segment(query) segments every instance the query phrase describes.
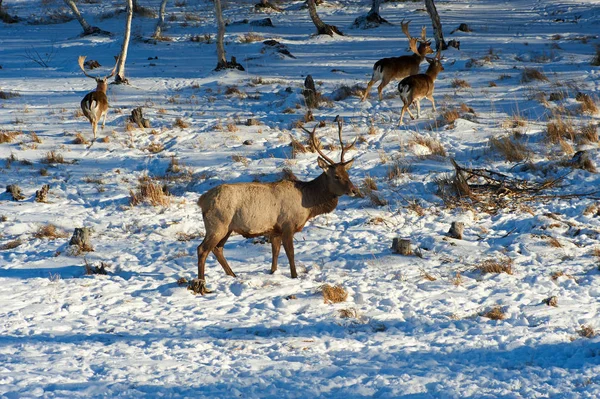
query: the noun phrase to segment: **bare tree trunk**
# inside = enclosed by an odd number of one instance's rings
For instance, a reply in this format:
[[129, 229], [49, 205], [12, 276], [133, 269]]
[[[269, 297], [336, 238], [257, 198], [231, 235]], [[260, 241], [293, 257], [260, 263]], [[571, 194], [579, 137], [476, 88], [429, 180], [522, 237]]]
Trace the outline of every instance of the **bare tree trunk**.
[[224, 46], [225, 23], [223, 18], [221, 6], [221, 0], [214, 0], [215, 6], [215, 12], [217, 20], [217, 28], [218, 30], [216, 43], [217, 57], [217, 69], [221, 69], [226, 68], [227, 61]]
[[353, 24], [353, 27], [359, 27], [365, 29], [373, 28], [378, 26], [382, 24], [390, 24], [388, 21], [381, 17], [379, 11], [382, 0], [373, 0], [371, 9], [367, 14], [356, 18]]
[[110, 32], [104, 31], [97, 27], [89, 25], [85, 19], [81, 14], [78, 9], [74, 1], [75, 0], [64, 0], [65, 4], [70, 8], [78, 21], [82, 27], [83, 31], [83, 35], [90, 35], [95, 34], [110, 35]]
[[216, 45], [217, 51], [217, 57], [218, 61], [217, 66], [215, 70], [229, 69], [233, 69], [244, 70], [243, 66], [237, 63], [236, 59], [232, 56], [230, 62], [227, 62], [224, 46], [225, 22], [224, 22], [220, 0], [214, 0], [215, 4], [215, 12], [217, 20], [217, 27], [218, 29]]
[[158, 21], [152, 38], [159, 39], [162, 37], [162, 30], [164, 26], [165, 13], [166, 5], [168, 0], [162, 0], [160, 5]]
[[115, 78], [115, 83], [119, 84], [123, 83], [127, 84], [128, 82], [125, 76], [125, 66], [130, 38], [131, 32], [131, 25], [133, 13], [133, 0], [127, 0], [127, 13], [126, 24], [121, 52], [119, 56], [117, 71]]
[[317, 13], [316, 7], [315, 0], [308, 0], [308, 6], [309, 14], [311, 18], [317, 29], [318, 35], [325, 34], [332, 36], [335, 34], [343, 36], [343, 33], [336, 27], [332, 25], [325, 24], [320, 18]]
[[445, 41], [444, 42], [442, 27], [440, 20], [439, 15], [435, 6], [434, 0], [425, 0], [425, 4], [429, 15], [432, 21], [433, 30], [436, 43], [436, 50], [438, 51], [447, 49], [447, 45]]

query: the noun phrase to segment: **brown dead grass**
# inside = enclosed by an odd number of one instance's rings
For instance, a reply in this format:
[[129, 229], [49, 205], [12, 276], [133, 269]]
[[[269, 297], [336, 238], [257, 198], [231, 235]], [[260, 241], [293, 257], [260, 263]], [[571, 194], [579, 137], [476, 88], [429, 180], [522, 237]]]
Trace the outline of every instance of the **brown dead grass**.
[[81, 132], [77, 132], [73, 141], [74, 144], [89, 144], [89, 141], [85, 138]]
[[330, 284], [325, 284], [322, 288], [322, 292], [324, 300], [324, 303], [329, 304], [338, 303], [343, 302], [347, 300], [348, 294], [342, 287], [338, 285], [334, 286], [328, 285]]
[[503, 310], [500, 306], [496, 306], [491, 309], [490, 310], [483, 313], [482, 316], [488, 318], [492, 320], [503, 320], [506, 316], [506, 315]]
[[177, 127], [183, 129], [188, 128], [190, 125], [182, 119], [177, 117], [173, 125], [175, 127]]
[[53, 151], [49, 151], [46, 155], [42, 162], [48, 164], [62, 164], [67, 163], [64, 159], [64, 157], [60, 153]]
[[21, 94], [14, 92], [4, 91], [0, 90], [0, 99], [9, 99], [17, 97], [21, 96], [19, 95]]
[[577, 138], [577, 141], [582, 144], [598, 143], [600, 141], [598, 135], [597, 126], [590, 122], [589, 124], [582, 126], [580, 130], [580, 133]]
[[549, 80], [547, 76], [540, 70], [535, 68], [524, 68], [522, 72], [521, 81], [521, 83], [526, 83], [534, 81], [539, 81], [548, 82]]
[[451, 279], [451, 281], [453, 285], [458, 287], [458, 286], [462, 285], [463, 281], [462, 274], [461, 276], [460, 272], [456, 272], [455, 276]]
[[595, 54], [593, 58], [592, 57], [591, 65], [596, 66], [600, 66], [600, 45], [597, 45], [595, 48]]
[[451, 87], [454, 88], [469, 88], [472, 86], [465, 80], [456, 78], [451, 81]]
[[497, 138], [492, 136], [489, 140], [489, 145], [492, 150], [497, 152], [501, 154], [507, 161], [512, 162], [521, 162], [529, 158], [530, 152], [528, 148], [523, 144], [513, 140], [507, 136]]
[[53, 240], [61, 238], [65, 238], [68, 237], [68, 233], [51, 224], [49, 224], [44, 226], [40, 226], [36, 232], [34, 233], [34, 237], [39, 239], [43, 239], [45, 238]]
[[447, 153], [440, 141], [434, 138], [424, 136], [415, 134], [409, 143], [410, 144], [418, 144], [426, 147], [430, 150], [432, 155], [436, 155], [446, 157]]
[[572, 122], [568, 120], [564, 120], [561, 115], [555, 114], [553, 121], [548, 122], [546, 134], [551, 143], [556, 144], [560, 144], [560, 142], [566, 139], [570, 140], [574, 140], [576, 132], [575, 128]]
[[512, 263], [512, 259], [506, 257], [499, 259], [490, 258], [485, 260], [480, 264], [473, 269], [483, 274], [493, 273], [495, 274], [504, 273], [512, 275], [513, 274]]
[[596, 334], [595, 330], [590, 326], [588, 325], [582, 325], [580, 329], [577, 332], [579, 335], [585, 338], [593, 338]]
[[582, 113], [591, 114], [593, 115], [598, 113], [599, 109], [596, 103], [592, 97], [586, 94], [582, 93], [578, 93], [575, 99], [581, 103], [579, 111]]
[[243, 35], [240, 38], [240, 42], [243, 43], [252, 43], [265, 40], [264, 39], [264, 37], [258, 34], [253, 32], [250, 32]]
[[22, 132], [20, 131], [0, 131], [0, 144], [5, 143], [11, 143], [17, 136], [22, 134]]
[[438, 279], [423, 269], [421, 267], [420, 271], [420, 274], [423, 279], [430, 281], [435, 281]]
[[166, 193], [165, 187], [159, 183], [151, 180], [147, 177], [144, 177], [140, 179], [139, 185], [136, 191], [130, 190], [130, 205], [135, 206], [145, 203], [149, 203], [153, 206], [169, 206], [171, 198]]
[[0, 250], [7, 250], [14, 249], [18, 247], [23, 243], [21, 240], [17, 239], [18, 240], [13, 240], [1, 245], [0, 246]]
[[362, 317], [359, 311], [355, 308], [350, 308], [346, 309], [340, 309], [339, 312], [341, 318], [351, 318], [355, 319], [360, 320]]
[[164, 150], [164, 146], [162, 143], [158, 142], [153, 142], [147, 146], [146, 149], [148, 152], [153, 153], [158, 153]]

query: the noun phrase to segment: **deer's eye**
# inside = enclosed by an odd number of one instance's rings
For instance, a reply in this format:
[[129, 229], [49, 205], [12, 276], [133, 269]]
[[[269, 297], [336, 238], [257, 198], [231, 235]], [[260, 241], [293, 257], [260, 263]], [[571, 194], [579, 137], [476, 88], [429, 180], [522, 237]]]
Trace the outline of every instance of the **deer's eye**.
[[338, 180], [342, 179], [341, 178], [339, 175], [335, 175], [335, 179]]

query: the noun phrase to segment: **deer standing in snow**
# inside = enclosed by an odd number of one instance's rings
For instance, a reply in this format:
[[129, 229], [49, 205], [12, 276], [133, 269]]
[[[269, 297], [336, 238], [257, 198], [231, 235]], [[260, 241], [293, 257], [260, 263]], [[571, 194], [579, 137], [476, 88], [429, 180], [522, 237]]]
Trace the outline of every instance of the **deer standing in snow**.
[[95, 80], [97, 84], [96, 90], [89, 93], [81, 100], [81, 108], [83, 113], [90, 122], [92, 126], [93, 134], [93, 139], [92, 144], [95, 142], [98, 123], [103, 116], [102, 129], [104, 129], [106, 117], [109, 108], [108, 99], [106, 93], [108, 85], [106, 81], [116, 73], [117, 63], [109, 75], [104, 77], [95, 77], [88, 74], [85, 70], [84, 63], [86, 56], [79, 56], [78, 62], [81, 69], [86, 76]]
[[292, 279], [297, 277], [294, 258], [293, 238], [295, 233], [302, 230], [307, 221], [321, 214], [332, 212], [337, 206], [339, 197], [346, 194], [353, 196], [359, 192], [349, 178], [348, 172], [354, 160], [344, 161], [345, 152], [355, 144], [344, 146], [342, 139], [342, 120], [338, 118], [339, 139], [341, 147], [340, 162], [336, 163], [321, 151], [319, 142], [315, 135], [316, 126], [309, 134], [311, 143], [320, 156], [317, 160], [319, 167], [323, 169], [323, 173], [313, 181], [284, 180], [272, 183], [245, 183], [223, 184], [211, 189], [201, 196], [198, 203], [201, 208], [206, 232], [204, 240], [197, 248], [198, 260], [198, 278], [191, 282], [190, 289], [203, 295], [210, 292], [205, 285], [205, 262], [211, 250], [227, 275], [235, 277], [223, 254], [223, 248], [231, 233], [237, 233], [247, 238], [259, 236], [266, 236], [270, 238], [272, 250], [271, 274], [276, 271], [278, 257], [282, 243], [289, 261]]
[[[408, 28], [410, 21], [401, 23], [403, 33], [409, 38], [409, 46], [414, 54], [397, 57], [385, 58], [378, 61], [374, 64], [372, 77], [368, 84], [361, 101], [365, 101], [373, 85], [380, 80], [382, 81], [378, 87], [379, 100], [382, 101], [382, 91], [384, 87], [394, 80], [398, 80], [407, 76], [418, 74], [420, 65], [427, 55], [433, 53], [431, 46], [431, 42], [426, 40], [426, 28], [422, 27], [421, 38], [411, 37]], [[420, 42], [418, 48], [416, 42]]]
[[406, 110], [414, 121], [415, 118], [409, 108], [409, 106], [416, 102], [417, 112], [417, 118], [420, 118], [420, 100], [426, 98], [432, 103], [433, 111], [436, 111], [433, 95], [434, 91], [434, 83], [439, 73], [444, 70], [441, 61], [441, 51], [438, 51], [436, 57], [432, 59], [428, 58], [429, 66], [425, 74], [412, 75], [403, 79], [398, 86], [399, 93], [404, 105], [403, 106], [399, 122], [399, 126], [403, 124], [403, 117]]

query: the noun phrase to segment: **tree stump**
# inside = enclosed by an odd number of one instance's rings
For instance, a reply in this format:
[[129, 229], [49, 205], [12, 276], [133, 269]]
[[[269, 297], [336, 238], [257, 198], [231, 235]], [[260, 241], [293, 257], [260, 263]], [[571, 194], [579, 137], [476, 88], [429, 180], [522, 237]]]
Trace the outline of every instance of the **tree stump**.
[[11, 185], [6, 186], [6, 192], [10, 193], [14, 201], [19, 201], [24, 199], [25, 198], [22, 193], [20, 188], [15, 184]]
[[73, 235], [69, 242], [70, 246], [74, 245], [79, 247], [80, 250], [84, 252], [90, 252], [94, 250], [91, 244], [91, 237], [92, 229], [90, 228], [84, 227], [82, 228], [75, 228]]
[[411, 246], [411, 242], [410, 239], [395, 238], [393, 239], [392, 248], [393, 252], [396, 253], [407, 256], [412, 254]]
[[320, 95], [316, 90], [314, 81], [311, 75], [308, 75], [305, 80], [304, 84], [305, 88], [302, 92], [305, 99], [306, 105], [309, 109], [313, 109], [318, 107], [319, 103], [319, 99]]
[[49, 190], [49, 184], [44, 184], [41, 189], [36, 191], [35, 197], [35, 201], [38, 202], [47, 202], [47, 197]]
[[244, 67], [240, 64], [239, 64], [234, 56], [232, 56], [230, 62], [225, 61], [224, 63], [220, 62], [218, 63], [216, 69], [215, 67], [215, 71], [218, 71], [226, 69], [237, 69], [241, 71], [245, 71]]
[[135, 123], [141, 128], [151, 128], [149, 120], [143, 117], [143, 114], [142, 107], [138, 107], [132, 110], [130, 118], [129, 118], [131, 122]]
[[448, 232], [448, 236], [452, 238], [459, 239], [463, 239], [464, 223], [462, 222], [456, 222], [456, 221], [451, 223], [451, 226], [449, 231]]

